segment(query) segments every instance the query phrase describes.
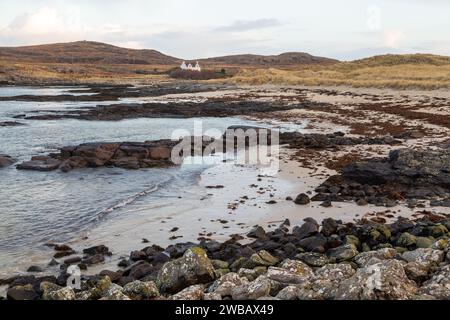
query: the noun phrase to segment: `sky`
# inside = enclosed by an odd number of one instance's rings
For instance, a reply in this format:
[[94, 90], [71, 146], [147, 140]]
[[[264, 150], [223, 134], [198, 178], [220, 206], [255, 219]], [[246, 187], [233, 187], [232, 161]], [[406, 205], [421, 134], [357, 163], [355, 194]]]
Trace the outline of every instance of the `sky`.
[[0, 46], [13, 46], [86, 40], [103, 42], [135, 49], [154, 49], [179, 58], [190, 59], [243, 53], [266, 54], [278, 54], [284, 52], [297, 51], [344, 60], [351, 60], [386, 53], [429, 53], [450, 55], [450, 0], [444, 0], [270, 0], [81, 0], [0, 0]]

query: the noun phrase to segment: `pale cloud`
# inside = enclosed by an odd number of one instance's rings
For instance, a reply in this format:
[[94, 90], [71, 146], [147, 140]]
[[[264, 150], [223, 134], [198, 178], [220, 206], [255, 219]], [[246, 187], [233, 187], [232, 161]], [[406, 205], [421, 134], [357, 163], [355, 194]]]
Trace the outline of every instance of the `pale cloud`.
[[383, 37], [384, 45], [391, 48], [398, 48], [403, 40], [407, 37], [406, 36], [404, 32], [400, 30], [388, 30], [383, 33]]
[[240, 20], [234, 21], [231, 25], [223, 26], [216, 28], [215, 31], [224, 32], [235, 32], [261, 29], [280, 26], [284, 24], [276, 19], [258, 19], [256, 20]]

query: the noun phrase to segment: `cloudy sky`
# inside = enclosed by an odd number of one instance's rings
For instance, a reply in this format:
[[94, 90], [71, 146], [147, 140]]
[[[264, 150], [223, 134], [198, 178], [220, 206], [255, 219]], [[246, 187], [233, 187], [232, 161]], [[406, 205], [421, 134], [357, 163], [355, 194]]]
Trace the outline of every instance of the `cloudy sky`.
[[0, 0], [0, 46], [12, 46], [83, 40], [99, 41], [132, 48], [152, 48], [174, 56], [188, 59], [242, 53], [273, 54], [289, 51], [299, 51], [346, 60], [370, 56], [375, 54], [421, 52], [450, 55], [450, 0], [444, 0], [276, 0], [105, 0]]

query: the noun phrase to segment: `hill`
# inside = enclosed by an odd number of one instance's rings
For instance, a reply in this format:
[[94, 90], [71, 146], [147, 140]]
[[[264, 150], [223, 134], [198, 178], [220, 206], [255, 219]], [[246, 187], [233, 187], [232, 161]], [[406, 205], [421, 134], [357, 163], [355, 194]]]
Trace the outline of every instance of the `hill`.
[[232, 55], [198, 60], [201, 64], [212, 65], [225, 65], [249, 67], [279, 67], [297, 65], [324, 64], [337, 63], [337, 60], [321, 57], [314, 56], [306, 53], [298, 52], [289, 52], [276, 55], [256, 55], [250, 54]]
[[428, 54], [405, 54], [401, 55], [397, 54], [388, 54], [384, 55], [379, 55], [363, 59], [356, 60], [349, 63], [354, 65], [371, 67], [382, 66], [407, 65], [405, 64], [426, 65], [446, 65], [450, 64], [450, 57]]
[[84, 41], [53, 44], [31, 46], [13, 47], [0, 47], [0, 59], [9, 59], [13, 61], [18, 61], [38, 63], [69, 63], [98, 64], [140, 64], [169, 65], [178, 64], [181, 60], [164, 54], [155, 50], [144, 50], [128, 49], [98, 42]]

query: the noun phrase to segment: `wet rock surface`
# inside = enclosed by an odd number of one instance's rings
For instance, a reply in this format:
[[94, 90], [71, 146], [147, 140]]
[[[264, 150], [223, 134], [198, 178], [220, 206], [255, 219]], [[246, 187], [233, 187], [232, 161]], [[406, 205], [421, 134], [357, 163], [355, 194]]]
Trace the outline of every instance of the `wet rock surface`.
[[76, 169], [90, 167], [101, 167], [105, 166], [112, 167], [118, 167], [128, 169], [134, 169], [156, 167], [164, 167], [174, 165], [170, 159], [172, 148], [179, 143], [179, 141], [165, 140], [156, 140], [158, 141], [136, 142], [110, 143], [88, 143], [77, 146], [73, 146], [61, 148], [59, 154], [51, 154], [47, 156], [35, 156], [30, 161], [26, 161], [17, 165], [17, 169], [23, 170], [46, 171], [60, 170], [66, 172]]
[[306, 134], [298, 132], [285, 132], [280, 135], [280, 144], [289, 144], [289, 147], [298, 149], [302, 148], [317, 149], [326, 149], [335, 148], [339, 146], [349, 146], [362, 144], [367, 145], [396, 145], [402, 142], [390, 136], [378, 137], [350, 137], [341, 132], [336, 132], [329, 134], [324, 134], [316, 133]]
[[[363, 220], [353, 223], [346, 223], [328, 218], [320, 225], [311, 218], [306, 218], [302, 226], [293, 226], [290, 233], [288, 222], [284, 222], [275, 230], [267, 232], [257, 227], [257, 239], [244, 245], [234, 238], [222, 243], [206, 240], [196, 243], [181, 243], [163, 248], [153, 245], [131, 252], [129, 258], [120, 262], [121, 269], [115, 271], [105, 270], [94, 276], [82, 276], [81, 290], [69, 288], [65, 286], [67, 265], [58, 277], [27, 275], [2, 280], [0, 284], [9, 286], [7, 298], [19, 300], [26, 299], [69, 300], [77, 299], [128, 300], [171, 299], [176, 300], [213, 300], [232, 299], [236, 300], [275, 299], [293, 300], [318, 299], [370, 299], [419, 299], [423, 298], [446, 299], [450, 298], [449, 283], [449, 270], [450, 234], [441, 227], [450, 224], [449, 216], [426, 215], [413, 221], [401, 217], [395, 222], [384, 224]], [[101, 245], [84, 249], [84, 259], [101, 255], [106, 257], [112, 253], [107, 247]], [[404, 242], [400, 239], [405, 233], [430, 240], [429, 247], [423, 249], [420, 242]], [[75, 251], [68, 246], [60, 245], [54, 247], [58, 252]], [[431, 234], [435, 228], [445, 232]], [[319, 243], [321, 248], [315, 247], [310, 243]], [[74, 260], [75, 265], [81, 260]]]
[[[434, 205], [445, 205], [450, 197], [450, 149], [422, 150], [404, 149], [392, 150], [387, 158], [375, 158], [362, 162], [353, 163], [345, 167], [340, 174], [329, 178], [320, 186], [316, 190], [317, 194], [313, 197], [311, 201], [355, 201], [390, 207], [396, 205], [398, 201], [424, 199], [435, 200]], [[436, 203], [437, 198], [442, 200]]]
[[25, 115], [18, 115], [15, 117], [19, 119], [36, 120], [46, 120], [69, 119], [105, 121], [117, 121], [125, 119], [146, 118], [181, 118], [204, 117], [228, 117], [232, 116], [262, 114], [267, 112], [288, 110], [301, 107], [301, 105], [288, 105], [284, 104], [254, 101], [232, 101], [212, 100], [204, 102], [164, 103], [127, 103], [107, 105], [100, 105], [77, 110], [65, 111], [49, 111], [41, 110], [37, 112], [31, 112]]

